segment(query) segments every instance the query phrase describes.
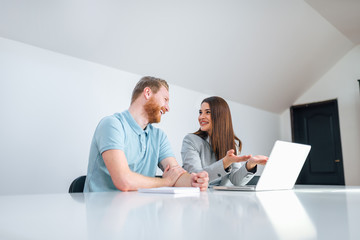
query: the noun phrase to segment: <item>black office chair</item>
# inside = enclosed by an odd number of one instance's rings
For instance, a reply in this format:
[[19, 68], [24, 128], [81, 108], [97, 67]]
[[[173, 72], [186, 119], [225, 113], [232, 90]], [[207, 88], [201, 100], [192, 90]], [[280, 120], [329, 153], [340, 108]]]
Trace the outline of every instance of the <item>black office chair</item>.
[[84, 188], [85, 181], [86, 179], [86, 175], [82, 176], [81, 176], [75, 179], [71, 184], [69, 188], [69, 193], [79, 193], [83, 192]]

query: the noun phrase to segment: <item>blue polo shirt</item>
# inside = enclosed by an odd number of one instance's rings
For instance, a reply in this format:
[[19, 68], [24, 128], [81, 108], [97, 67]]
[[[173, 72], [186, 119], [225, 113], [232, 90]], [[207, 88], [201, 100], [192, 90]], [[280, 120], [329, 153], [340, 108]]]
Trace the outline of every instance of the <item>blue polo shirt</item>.
[[84, 190], [86, 192], [112, 191], [117, 189], [114, 185], [102, 157], [102, 153], [107, 150], [116, 149], [122, 150], [125, 154], [130, 169], [134, 172], [147, 176], [154, 177], [159, 163], [164, 159], [168, 157], [174, 157], [170, 144], [167, 137], [163, 131], [148, 124], [145, 130], [141, 128], [127, 110], [121, 113], [117, 113], [111, 116], [107, 116], [101, 120], [96, 129], [92, 141], [90, 151], [87, 175]]

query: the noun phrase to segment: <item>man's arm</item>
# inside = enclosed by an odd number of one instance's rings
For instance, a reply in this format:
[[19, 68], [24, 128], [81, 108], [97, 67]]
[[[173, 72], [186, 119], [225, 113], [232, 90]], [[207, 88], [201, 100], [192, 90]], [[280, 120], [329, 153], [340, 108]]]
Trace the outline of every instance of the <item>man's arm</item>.
[[[177, 187], [199, 187], [201, 191], [206, 191], [208, 187], [208, 183], [209, 179], [208, 174], [206, 171], [201, 171], [203, 172], [189, 174], [187, 172], [181, 175], [176, 182], [174, 186]], [[164, 159], [159, 163], [165, 168], [166, 166], [170, 166], [170, 169], [174, 167], [179, 167], [178, 163], [174, 157], [169, 157]]]
[[125, 154], [122, 150], [108, 150], [104, 152], [103, 151], [102, 156], [106, 166], [109, 172], [113, 182], [116, 188], [122, 191], [129, 191], [136, 190], [139, 188], [149, 188], [156, 187], [173, 186], [184, 171], [180, 166], [175, 166], [170, 168], [165, 166], [164, 169], [165, 169], [163, 178], [157, 178], [144, 176], [130, 170]]

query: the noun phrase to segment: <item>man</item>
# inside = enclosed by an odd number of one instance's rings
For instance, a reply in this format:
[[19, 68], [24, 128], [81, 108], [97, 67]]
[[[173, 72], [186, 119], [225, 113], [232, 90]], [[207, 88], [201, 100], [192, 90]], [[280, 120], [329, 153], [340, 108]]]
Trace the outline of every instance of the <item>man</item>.
[[[101, 191], [111, 191], [115, 190], [126, 191], [136, 190], [140, 188], [146, 188], [170, 186], [181, 187], [199, 187], [201, 191], [206, 191], [209, 179], [206, 171], [195, 174], [189, 174], [182, 168], [178, 164], [171, 149], [170, 144], [165, 133], [161, 130], [152, 126], [151, 123], [156, 123], [160, 122], [162, 115], [169, 111], [169, 87], [166, 81], [158, 78], [150, 77], [143, 77], [137, 84], [133, 90], [130, 108], [126, 111], [103, 118], [98, 125], [95, 131], [91, 145], [88, 169], [84, 192]], [[157, 165], [163, 170], [162, 178], [155, 178]]]

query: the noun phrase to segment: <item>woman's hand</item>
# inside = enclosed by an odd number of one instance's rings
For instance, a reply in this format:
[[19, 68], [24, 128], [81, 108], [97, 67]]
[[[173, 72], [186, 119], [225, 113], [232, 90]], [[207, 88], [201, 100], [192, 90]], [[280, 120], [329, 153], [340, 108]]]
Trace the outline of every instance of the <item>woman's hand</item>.
[[238, 156], [234, 154], [235, 152], [236, 151], [232, 149], [228, 151], [226, 155], [223, 159], [223, 161], [224, 169], [228, 168], [232, 163], [239, 162], [245, 162], [249, 160], [252, 156], [253, 155], [248, 155]]
[[257, 155], [252, 157], [247, 161], [246, 167], [248, 171], [250, 171], [256, 167], [258, 165], [256, 164], [265, 165], [268, 159], [268, 157], [266, 156], [261, 155]]

